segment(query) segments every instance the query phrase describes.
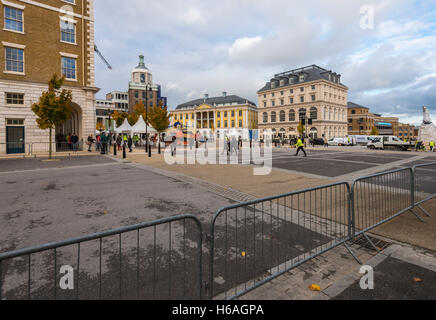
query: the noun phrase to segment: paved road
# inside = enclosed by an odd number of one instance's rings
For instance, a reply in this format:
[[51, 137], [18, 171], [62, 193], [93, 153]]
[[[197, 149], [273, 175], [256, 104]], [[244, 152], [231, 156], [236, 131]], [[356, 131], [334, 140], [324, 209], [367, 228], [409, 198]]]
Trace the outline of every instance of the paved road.
[[[65, 159], [57, 163], [45, 163], [42, 169], [40, 160], [32, 159], [17, 163], [18, 172], [9, 162], [4, 162], [0, 176], [0, 253], [62, 240], [186, 213], [195, 214], [207, 226], [217, 209], [235, 202], [197, 185], [156, 173], [139, 165], [121, 163], [98, 157], [87, 158]], [[127, 234], [120, 239], [116, 236], [103, 241], [103, 267], [102, 290], [104, 299], [136, 298], [138, 281], [141, 288], [140, 299], [152, 299], [152, 284], [156, 283], [156, 298], [194, 298], [198, 281], [195, 267], [198, 262], [195, 240], [199, 237], [193, 225], [174, 224], [143, 230], [138, 236], [141, 248], [137, 250], [136, 233]], [[98, 242], [82, 244], [79, 256], [77, 245], [56, 251], [57, 266], [68, 264], [77, 269], [80, 261], [80, 298], [97, 299], [99, 294], [99, 259], [100, 251]], [[50, 251], [45, 253], [32, 255], [31, 272], [31, 296], [35, 299], [53, 299], [54, 252]], [[294, 240], [290, 246], [287, 232], [277, 236], [276, 246], [283, 245], [282, 254], [278, 257], [276, 252], [265, 250], [265, 257], [260, 254], [255, 258], [278, 265], [330, 239], [307, 229], [308, 238]], [[29, 261], [25, 258], [7, 262], [2, 265], [2, 276], [7, 275], [5, 290], [8, 299], [27, 297]], [[233, 275], [242, 267], [234, 262], [237, 257], [217, 255], [217, 266], [223, 266], [225, 258], [229, 266], [224, 270]], [[251, 273], [227, 280], [226, 287], [231, 287], [273, 265], [264, 266], [258, 261], [258, 268]], [[216, 248], [224, 248], [227, 244], [227, 238], [216, 237]], [[304, 231], [300, 226], [289, 223], [285, 229], [300, 233]], [[72, 299], [76, 293], [58, 292], [58, 298]], [[262, 222], [262, 228], [273, 230], [268, 221]], [[217, 268], [216, 275], [224, 275], [224, 271]], [[238, 238], [238, 246], [242, 248], [242, 238]], [[222, 230], [223, 226], [219, 224], [216, 230]], [[256, 225], [256, 232], [260, 232], [260, 227]], [[217, 291], [222, 290], [217, 282]], [[184, 291], [191, 288], [189, 295]], [[208, 261], [206, 251], [204, 261]], [[293, 247], [298, 244], [298, 251]]]

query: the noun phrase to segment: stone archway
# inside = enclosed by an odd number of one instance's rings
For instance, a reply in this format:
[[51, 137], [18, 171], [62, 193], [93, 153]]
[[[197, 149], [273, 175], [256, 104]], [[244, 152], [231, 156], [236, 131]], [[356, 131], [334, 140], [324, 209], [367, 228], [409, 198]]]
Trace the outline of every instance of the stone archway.
[[75, 133], [78, 137], [80, 141], [84, 140], [83, 133], [83, 123], [82, 119], [83, 115], [81, 107], [76, 103], [72, 102], [71, 107], [72, 111], [69, 119], [61, 126], [56, 127], [55, 133], [55, 137], [58, 149], [64, 149], [65, 147], [62, 142], [66, 143], [66, 136]]

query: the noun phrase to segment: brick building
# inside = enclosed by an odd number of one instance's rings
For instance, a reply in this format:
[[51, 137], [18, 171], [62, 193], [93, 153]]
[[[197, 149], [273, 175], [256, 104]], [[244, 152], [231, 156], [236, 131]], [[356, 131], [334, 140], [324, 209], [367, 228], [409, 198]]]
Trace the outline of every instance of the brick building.
[[139, 63], [137, 67], [132, 71], [131, 80], [128, 86], [128, 95], [129, 113], [134, 113], [134, 106], [140, 102], [143, 102], [144, 106], [152, 107], [158, 105], [162, 100], [162, 106], [167, 108], [167, 98], [161, 96], [161, 86], [153, 83], [152, 74], [149, 69], [145, 65], [144, 60], [144, 56], [140, 54], [139, 59]]
[[[0, 26], [0, 59], [1, 63], [0, 78], [0, 153], [24, 153], [31, 143], [35, 143], [34, 150], [44, 143], [48, 142], [48, 130], [40, 130], [35, 122], [36, 117], [31, 110], [31, 105], [36, 102], [43, 91], [47, 90], [47, 82], [55, 73], [66, 77], [63, 88], [72, 90], [73, 97], [72, 116], [62, 127], [56, 128], [56, 133], [76, 133], [81, 141], [95, 132], [95, 94], [98, 90], [94, 82], [94, 21], [93, 0], [39, 0], [35, 1], [13, 0], [2, 0], [0, 4], [1, 13]], [[19, 143], [13, 148], [5, 147], [7, 142]]]

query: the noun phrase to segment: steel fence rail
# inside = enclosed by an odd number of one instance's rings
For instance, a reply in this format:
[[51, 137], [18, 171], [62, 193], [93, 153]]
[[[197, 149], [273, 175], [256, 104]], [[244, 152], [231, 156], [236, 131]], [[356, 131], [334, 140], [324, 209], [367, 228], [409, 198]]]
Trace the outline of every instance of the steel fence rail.
[[[431, 214], [424, 208], [423, 208], [422, 204], [436, 197], [436, 162], [432, 162], [432, 163], [417, 165], [413, 167], [414, 181], [413, 198], [413, 202], [414, 206], [420, 209], [427, 217], [431, 217]], [[423, 221], [416, 213], [412, 210], [417, 217], [422, 221]]]
[[350, 237], [350, 185], [344, 182], [332, 184], [229, 206], [219, 210], [212, 219], [210, 234], [211, 239], [209, 269], [209, 299], [217, 298], [232, 299], [237, 298], [309, 260], [335, 247], [345, 243]]
[[430, 200], [436, 196], [436, 162], [431, 162], [433, 163], [417, 165], [413, 167], [414, 177], [414, 205], [417, 206], [421, 204]]
[[[87, 288], [87, 299], [123, 298], [132, 299], [202, 299], [202, 225], [198, 218], [193, 215], [181, 215], [175, 217], [167, 218], [89, 235], [21, 250], [0, 254], [0, 299], [16, 299], [25, 296], [30, 300], [34, 297], [46, 299], [48, 295], [55, 299], [80, 299], [80, 289]], [[58, 289], [61, 276], [60, 265], [75, 265], [74, 293], [69, 295], [67, 291]], [[7, 262], [14, 267], [20, 266], [21, 274], [8, 272]], [[32, 294], [32, 283], [37, 283], [38, 290]], [[103, 261], [103, 256], [108, 254], [116, 252]], [[7, 282], [9, 275], [15, 283]], [[189, 222], [195, 226], [189, 229]], [[87, 259], [81, 259], [84, 254]], [[165, 234], [167, 239], [162, 240]], [[198, 267], [192, 268], [196, 263]], [[143, 243], [148, 243], [147, 248]], [[44, 257], [38, 256], [45, 253]]]
[[31, 143], [13, 142], [9, 142], [5, 143], [0, 143], [0, 155], [31, 155]]
[[404, 168], [367, 176], [356, 179], [353, 183], [351, 189], [351, 202], [352, 213], [351, 228], [353, 237], [363, 234], [387, 222], [408, 211], [413, 209], [414, 205], [413, 195], [414, 177], [412, 168]]

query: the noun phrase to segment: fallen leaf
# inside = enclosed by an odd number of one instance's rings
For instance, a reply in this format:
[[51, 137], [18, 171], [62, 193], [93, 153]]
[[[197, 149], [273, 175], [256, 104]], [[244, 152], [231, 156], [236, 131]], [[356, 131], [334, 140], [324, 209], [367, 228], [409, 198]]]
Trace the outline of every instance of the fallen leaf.
[[313, 284], [308, 288], [312, 291], [315, 291], [320, 292], [321, 290], [320, 286]]
[[246, 252], [242, 252], [242, 257], [245, 257], [246, 256]]
[[420, 278], [415, 277], [412, 279], [416, 282], [422, 282], [424, 281]]

